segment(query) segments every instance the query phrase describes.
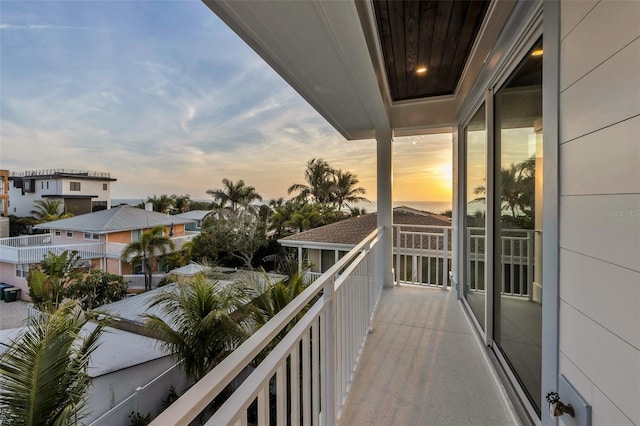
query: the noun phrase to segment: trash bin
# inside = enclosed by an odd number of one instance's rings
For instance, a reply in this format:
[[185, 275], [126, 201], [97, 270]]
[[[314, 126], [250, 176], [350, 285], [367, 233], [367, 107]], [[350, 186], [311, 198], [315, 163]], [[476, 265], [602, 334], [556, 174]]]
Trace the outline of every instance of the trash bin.
[[20, 295], [21, 289], [12, 287], [10, 288], [4, 289], [4, 299], [5, 303], [13, 302], [19, 299]]
[[4, 291], [5, 289], [13, 287], [12, 285], [4, 283], [0, 283], [0, 300], [4, 300]]

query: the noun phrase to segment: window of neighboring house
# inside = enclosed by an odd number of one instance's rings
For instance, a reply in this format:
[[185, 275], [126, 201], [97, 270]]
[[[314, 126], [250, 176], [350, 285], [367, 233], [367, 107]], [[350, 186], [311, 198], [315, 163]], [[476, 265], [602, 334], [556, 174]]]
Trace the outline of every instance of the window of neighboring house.
[[202, 222], [201, 220], [197, 220], [196, 222], [196, 226], [197, 228], [201, 228], [202, 226]]
[[139, 240], [142, 234], [142, 230], [138, 229], [136, 230], [132, 230], [131, 233], [131, 242], [134, 242]]
[[49, 189], [49, 183], [47, 180], [46, 185], [46, 189]]
[[335, 264], [335, 251], [333, 250], [321, 250], [321, 272], [326, 272], [329, 268]]
[[100, 235], [96, 233], [89, 233], [85, 232], [84, 235], [84, 239], [87, 240], [98, 240], [100, 239]]
[[73, 231], [67, 230], [66, 233], [66, 237], [69, 238], [73, 238]]
[[55, 236], [59, 237], [60, 235], [61, 237], [61, 231], [59, 230], [55, 230], [54, 232]]
[[70, 182], [70, 191], [80, 191], [81, 189], [81, 182], [72, 182], [74, 181]]
[[44, 181], [41, 181], [41, 189], [44, 189]]
[[16, 264], [15, 267], [15, 276], [17, 277], [26, 279], [28, 277], [29, 265], [27, 264]]
[[103, 184], [103, 189], [105, 192], [108, 188], [108, 184], [104, 183]]
[[136, 263], [132, 265], [133, 274], [143, 274], [144, 272], [142, 262], [136, 262]]

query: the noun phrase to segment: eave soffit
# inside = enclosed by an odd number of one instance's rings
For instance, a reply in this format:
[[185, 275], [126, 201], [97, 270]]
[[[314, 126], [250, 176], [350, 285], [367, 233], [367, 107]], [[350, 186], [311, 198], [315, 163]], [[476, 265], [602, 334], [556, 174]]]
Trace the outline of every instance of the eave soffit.
[[377, 33], [373, 3], [369, 0], [279, 2], [257, 1], [203, 1], [215, 13], [337, 130], [348, 140], [375, 138], [376, 129], [393, 129], [396, 136], [419, 134], [450, 132], [458, 109], [471, 89], [477, 75], [481, 72], [497, 38], [514, 5], [514, 0], [496, 0], [491, 3], [453, 95], [441, 96], [396, 102], [391, 101], [380, 41]]

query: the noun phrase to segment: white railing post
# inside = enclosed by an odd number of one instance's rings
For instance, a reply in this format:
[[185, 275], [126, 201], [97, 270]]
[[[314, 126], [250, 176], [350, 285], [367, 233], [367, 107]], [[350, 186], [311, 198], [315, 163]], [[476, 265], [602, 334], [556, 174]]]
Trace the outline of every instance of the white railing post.
[[322, 419], [321, 424], [328, 425], [334, 425], [336, 421], [335, 413], [336, 397], [336, 392], [335, 373], [337, 369], [335, 355], [335, 342], [336, 338], [335, 333], [335, 317], [336, 313], [335, 298], [335, 275], [325, 283], [323, 290], [323, 297], [325, 301], [325, 308], [323, 337], [324, 347], [323, 356], [324, 360], [322, 367], [323, 388], [322, 401], [322, 411], [321, 415]]
[[401, 238], [400, 236], [402, 227], [398, 226], [396, 228], [395, 226], [396, 234], [396, 266], [395, 271], [396, 285], [400, 285], [400, 277], [401, 279], [400, 271], [401, 259], [400, 261], [401, 253]]
[[448, 269], [448, 229], [443, 229], [443, 259], [442, 278], [443, 282], [442, 283], [442, 290], [447, 291]]
[[529, 301], [533, 301], [533, 287], [534, 265], [534, 231], [528, 231], [527, 235], [527, 289], [528, 297]]

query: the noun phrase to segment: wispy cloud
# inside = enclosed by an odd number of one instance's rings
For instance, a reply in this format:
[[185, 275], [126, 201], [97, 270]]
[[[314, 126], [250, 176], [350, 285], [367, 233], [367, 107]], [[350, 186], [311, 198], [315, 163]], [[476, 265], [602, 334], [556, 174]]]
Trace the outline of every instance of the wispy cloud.
[[[118, 180], [111, 193], [115, 197], [139, 197], [162, 193], [188, 193], [195, 198], [207, 198], [206, 189], [219, 187], [222, 178], [243, 179], [267, 198], [286, 196], [286, 190], [293, 182], [302, 182], [306, 162], [313, 157], [322, 157], [335, 167], [356, 172], [370, 199], [375, 199], [376, 161], [374, 141], [347, 141], [200, 2], [79, 2], [70, 7], [67, 2], [8, 2], [3, 5], [3, 15], [12, 21], [1, 24], [0, 55], [4, 68], [0, 78], [0, 155], [2, 167], [18, 171], [36, 168], [68, 168], [110, 171]], [[439, 164], [447, 160], [447, 142], [434, 137], [394, 143], [394, 159], [404, 165], [396, 168], [396, 181], [414, 185], [426, 163]], [[119, 31], [89, 31], [79, 36], [74, 30], [82, 31], [117, 27]]]

